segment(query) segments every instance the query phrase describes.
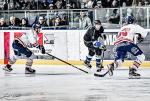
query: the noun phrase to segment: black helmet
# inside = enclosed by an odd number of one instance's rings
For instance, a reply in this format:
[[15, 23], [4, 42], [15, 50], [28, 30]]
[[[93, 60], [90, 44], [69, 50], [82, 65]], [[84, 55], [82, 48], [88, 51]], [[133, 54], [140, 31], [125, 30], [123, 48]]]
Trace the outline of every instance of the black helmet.
[[99, 20], [95, 20], [94, 23], [97, 24], [101, 25], [101, 21]]
[[34, 28], [32, 29], [40, 28], [42, 27], [38, 24], [34, 24], [32, 27]]

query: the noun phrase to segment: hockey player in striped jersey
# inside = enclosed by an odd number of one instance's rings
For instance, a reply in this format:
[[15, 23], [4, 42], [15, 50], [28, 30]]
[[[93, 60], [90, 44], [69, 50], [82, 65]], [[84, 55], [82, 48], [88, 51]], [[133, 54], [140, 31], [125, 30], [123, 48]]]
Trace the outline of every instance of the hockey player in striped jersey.
[[109, 75], [113, 76], [113, 70], [118, 67], [123, 63], [127, 53], [128, 52], [135, 56], [136, 56], [136, 60], [134, 60], [133, 65], [129, 67], [129, 77], [132, 78], [139, 78], [140, 76], [140, 74], [136, 72], [139, 67], [145, 59], [145, 56], [140, 48], [135, 44], [134, 44], [133, 40], [134, 42], [134, 37], [137, 33], [138, 37], [137, 38], [138, 42], [144, 41], [143, 40], [146, 36], [147, 35], [147, 31], [142, 27], [136, 24], [134, 24], [134, 18], [132, 16], [128, 16], [127, 20], [127, 24], [122, 27], [118, 33], [117, 39], [115, 43], [115, 58], [114, 62], [108, 65], [107, 65], [109, 69]]
[[29, 33], [24, 33], [19, 37], [15, 38], [12, 44], [13, 49], [14, 53], [14, 56], [10, 58], [8, 64], [2, 69], [9, 72], [11, 72], [13, 69], [11, 67], [16, 61], [16, 60], [21, 58], [22, 55], [24, 55], [28, 58], [27, 59], [25, 70], [26, 75], [27, 74], [31, 74], [35, 73], [35, 70], [31, 68], [32, 64], [33, 64], [33, 60], [35, 57], [34, 55], [28, 48], [36, 47], [40, 49], [43, 54], [45, 54], [45, 50], [44, 47], [38, 44], [38, 34], [40, 31], [40, 27], [41, 29], [40, 25], [36, 24], [34, 26], [33, 24], [33, 29], [31, 29]]

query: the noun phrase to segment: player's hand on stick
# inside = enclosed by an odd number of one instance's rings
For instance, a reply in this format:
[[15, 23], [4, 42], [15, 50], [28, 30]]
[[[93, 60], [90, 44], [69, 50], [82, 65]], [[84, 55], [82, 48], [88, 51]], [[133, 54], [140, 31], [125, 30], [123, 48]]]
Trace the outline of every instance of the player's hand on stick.
[[141, 34], [138, 34], [137, 41], [138, 39], [138, 43], [141, 43], [144, 39]]
[[97, 48], [101, 47], [101, 43], [98, 41], [94, 41], [93, 44], [94, 47]]
[[106, 51], [107, 50], [106, 45], [104, 45], [100, 48], [104, 51]]

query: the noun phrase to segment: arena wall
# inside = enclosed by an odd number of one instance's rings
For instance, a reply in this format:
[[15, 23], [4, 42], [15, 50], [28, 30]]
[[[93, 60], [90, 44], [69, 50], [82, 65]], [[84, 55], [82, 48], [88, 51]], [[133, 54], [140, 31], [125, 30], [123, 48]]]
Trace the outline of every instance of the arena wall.
[[[83, 35], [85, 34], [86, 30], [42, 30], [40, 34], [37, 36], [39, 36], [38, 41], [41, 44], [43, 44], [46, 50], [46, 52], [56, 56], [64, 60], [72, 62], [74, 64], [82, 64], [82, 60], [84, 60], [87, 53], [87, 49], [84, 45], [83, 40]], [[0, 49], [1, 53], [0, 54], [0, 64], [7, 63], [8, 59], [13, 55], [13, 53], [11, 45], [13, 41], [14, 37], [18, 37], [20, 33], [21, 34], [24, 33], [28, 33], [28, 30], [0, 30], [0, 38], [1, 42]], [[114, 40], [115, 41], [118, 30], [119, 29], [108, 29], [110, 30], [105, 30], [106, 36], [107, 34], [107, 40], [106, 38], [105, 44], [107, 47], [108, 48], [106, 52], [105, 53], [104, 62], [106, 62], [106, 64], [112, 60], [113, 60], [114, 56], [113, 49], [114, 45], [113, 47]], [[53, 58], [46, 55], [41, 54], [39, 50], [35, 48], [31, 49], [37, 57], [36, 61], [33, 63], [38, 64], [61, 64], [63, 63], [56, 61], [58, 60], [53, 60]], [[148, 35], [143, 43], [139, 44], [138, 44], [146, 55], [146, 64], [143, 66], [149, 66], [150, 68], [150, 65], [148, 64], [150, 60], [150, 52], [149, 54], [150, 46], [150, 34], [148, 34]], [[136, 58], [130, 54], [128, 54], [128, 59], [131, 60]], [[21, 64], [22, 64], [24, 60], [20, 60], [16, 63]], [[137, 43], [136, 36], [134, 42]], [[46, 62], [46, 63], [43, 61], [52, 61], [50, 62]]]

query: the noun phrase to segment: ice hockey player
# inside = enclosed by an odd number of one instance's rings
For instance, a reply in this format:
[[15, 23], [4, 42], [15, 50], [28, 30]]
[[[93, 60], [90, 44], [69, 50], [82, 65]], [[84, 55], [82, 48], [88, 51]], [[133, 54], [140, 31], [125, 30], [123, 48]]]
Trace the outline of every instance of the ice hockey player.
[[40, 49], [43, 54], [45, 54], [45, 51], [44, 46], [38, 44], [38, 40], [37, 42], [38, 36], [39, 31], [40, 33], [40, 27], [41, 29], [40, 25], [36, 24], [34, 26], [33, 24], [33, 29], [31, 29], [29, 33], [24, 33], [19, 37], [14, 39], [13, 43], [12, 44], [13, 49], [14, 53], [14, 56], [10, 58], [8, 64], [2, 69], [9, 72], [11, 72], [13, 69], [11, 67], [16, 61], [16, 60], [21, 58], [22, 55], [24, 55], [28, 58], [27, 59], [25, 70], [25, 74], [34, 74], [36, 71], [33, 69], [31, 67], [33, 63], [33, 60], [35, 56], [34, 55], [28, 48], [36, 47]]
[[101, 63], [101, 57], [103, 49], [105, 52], [106, 50], [106, 46], [104, 44], [104, 40], [106, 40], [106, 35], [102, 32], [104, 32], [104, 29], [102, 25], [101, 26], [101, 21], [99, 20], [95, 20], [94, 24], [95, 25], [91, 27], [87, 30], [86, 35], [85, 33], [83, 40], [84, 38], [84, 43], [85, 45], [88, 49], [88, 55], [86, 56], [86, 60], [84, 61], [84, 65], [89, 68], [91, 68], [92, 67], [90, 63], [92, 59], [93, 56], [96, 55], [96, 71], [99, 72], [102, 70], [103, 66]]
[[123, 63], [125, 58], [127, 54], [127, 52], [131, 53], [132, 55], [136, 56], [136, 58], [133, 63], [133, 65], [129, 67], [129, 78], [140, 78], [140, 74], [136, 72], [138, 71], [137, 70], [144, 60], [145, 60], [145, 56], [142, 51], [137, 45], [132, 42], [135, 40], [133, 40], [136, 34], [138, 35], [137, 38], [138, 42], [142, 42], [145, 37], [146, 37], [147, 33], [147, 31], [143, 28], [140, 26], [136, 24], [134, 24], [134, 18], [132, 16], [128, 16], [126, 23], [120, 30], [118, 33], [117, 39], [115, 43], [114, 42], [115, 46], [115, 58], [114, 62], [108, 65], [107, 65], [110, 71], [109, 70], [109, 75], [113, 76], [113, 70], [118, 67]]

